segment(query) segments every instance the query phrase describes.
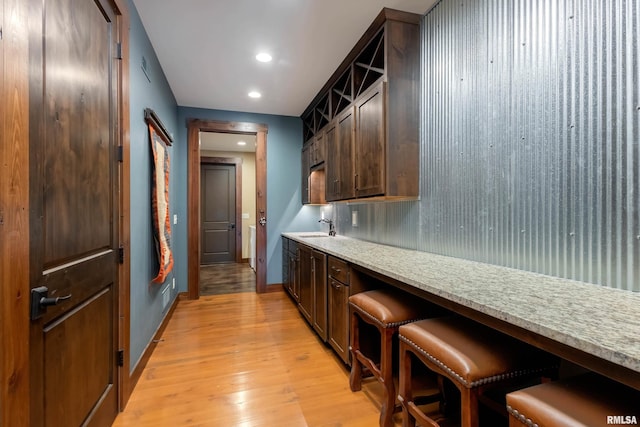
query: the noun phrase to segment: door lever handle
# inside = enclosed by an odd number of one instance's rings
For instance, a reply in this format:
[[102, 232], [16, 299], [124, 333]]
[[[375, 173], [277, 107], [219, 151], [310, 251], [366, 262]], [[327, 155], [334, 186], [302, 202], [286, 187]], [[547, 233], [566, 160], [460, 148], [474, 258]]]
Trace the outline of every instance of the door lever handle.
[[261, 217], [259, 221], [259, 223], [261, 226], [265, 226], [267, 222], [265, 217]]
[[45, 285], [31, 289], [30, 314], [31, 320], [35, 320], [41, 317], [46, 311], [46, 307], [56, 305], [71, 298], [71, 294], [59, 297], [48, 297], [48, 289]]
[[46, 297], [42, 297], [39, 302], [41, 306], [45, 307], [55, 305], [62, 301], [70, 299], [72, 295], [70, 294], [65, 296], [52, 298]]

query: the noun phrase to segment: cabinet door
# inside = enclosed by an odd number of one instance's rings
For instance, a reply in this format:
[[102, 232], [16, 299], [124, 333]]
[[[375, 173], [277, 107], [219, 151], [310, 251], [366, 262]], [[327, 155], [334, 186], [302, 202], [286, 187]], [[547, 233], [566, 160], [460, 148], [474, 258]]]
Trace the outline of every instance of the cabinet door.
[[298, 307], [300, 311], [310, 324], [314, 323], [312, 318], [314, 301], [313, 278], [312, 272], [313, 260], [311, 249], [301, 245], [299, 248], [298, 271], [299, 287], [299, 302]]
[[327, 254], [313, 250], [312, 252], [313, 264], [312, 270], [313, 274], [314, 296], [313, 327], [316, 331], [323, 341], [327, 341], [327, 260]]
[[313, 144], [312, 153], [312, 160], [311, 165], [315, 166], [325, 161], [325, 131], [321, 131], [320, 133], [315, 136]]
[[349, 363], [349, 316], [348, 305], [349, 287], [334, 279], [329, 277], [328, 297], [329, 299], [329, 311], [328, 342], [345, 363]]
[[292, 266], [291, 269], [291, 288], [294, 299], [297, 303], [299, 301], [300, 281], [300, 275], [299, 260], [300, 256], [296, 245], [295, 250], [296, 251], [291, 253]]
[[337, 200], [353, 198], [355, 196], [354, 181], [354, 158], [355, 154], [354, 149], [355, 117], [353, 108], [349, 108], [342, 113], [338, 118], [336, 122], [337, 132], [337, 151], [332, 154], [331, 162], [337, 162], [338, 166], [338, 180], [334, 184], [336, 187]]
[[310, 203], [309, 181], [310, 167], [310, 145], [305, 145], [302, 150], [302, 157], [301, 162], [302, 166], [301, 175], [301, 198], [302, 204], [306, 204]]
[[334, 122], [328, 126], [325, 134], [326, 154], [327, 160], [325, 163], [325, 195], [326, 201], [333, 201], [339, 199], [338, 188], [337, 184], [339, 180], [339, 162], [337, 154], [339, 150], [338, 146], [337, 127]]
[[287, 275], [285, 283], [285, 288], [297, 303], [299, 299], [298, 290], [299, 275], [298, 268], [298, 258], [295, 252], [288, 251], [286, 260], [287, 268]]
[[384, 195], [385, 191], [386, 128], [385, 123], [386, 118], [385, 109], [385, 90], [384, 81], [362, 96], [356, 105], [357, 113], [356, 121], [355, 154], [355, 192], [357, 197]]

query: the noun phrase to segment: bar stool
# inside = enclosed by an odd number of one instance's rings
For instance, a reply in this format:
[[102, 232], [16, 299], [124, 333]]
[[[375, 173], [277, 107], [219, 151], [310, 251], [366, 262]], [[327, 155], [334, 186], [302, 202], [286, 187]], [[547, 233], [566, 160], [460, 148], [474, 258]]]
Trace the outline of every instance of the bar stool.
[[[352, 359], [350, 378], [350, 390], [355, 391], [361, 390], [361, 382], [363, 375], [363, 368], [369, 371], [383, 386], [384, 390], [380, 416], [380, 427], [393, 427], [393, 414], [396, 410], [396, 396], [393, 378], [393, 338], [397, 333], [400, 325], [427, 317], [431, 305], [427, 302], [394, 289], [383, 288], [355, 294], [349, 297], [349, 302], [351, 315], [350, 338], [350, 348]], [[361, 333], [366, 324], [372, 325], [380, 334], [379, 348], [376, 343], [372, 348], [362, 348], [373, 343], [362, 338]], [[375, 360], [379, 350], [379, 363]]]
[[[400, 350], [400, 372], [399, 399], [403, 408], [403, 427], [414, 427], [417, 419], [425, 426], [439, 426], [437, 422], [422, 411], [416, 403], [412, 388], [412, 360], [420, 361], [430, 370], [438, 374], [440, 384], [444, 384], [444, 379], [448, 379], [460, 392], [460, 419], [462, 427], [477, 427], [479, 423], [479, 400], [500, 413], [506, 418], [507, 414], [504, 405], [496, 404], [486, 397], [486, 392], [492, 389], [510, 386], [526, 380], [538, 379], [546, 375], [555, 377], [559, 363], [557, 358], [501, 333], [465, 318], [455, 317], [428, 319], [401, 326], [399, 330]], [[447, 397], [442, 388], [445, 402]]]
[[593, 373], [588, 373], [559, 381], [541, 384], [510, 393], [506, 395], [510, 427], [534, 426], [547, 427], [592, 426], [635, 424], [640, 423], [640, 392]]

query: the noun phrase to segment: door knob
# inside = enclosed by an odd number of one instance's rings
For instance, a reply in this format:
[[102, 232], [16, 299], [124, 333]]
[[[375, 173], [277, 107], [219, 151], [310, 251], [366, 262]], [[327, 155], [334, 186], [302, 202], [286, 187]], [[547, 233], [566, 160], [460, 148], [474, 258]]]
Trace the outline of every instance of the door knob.
[[265, 226], [267, 221], [265, 217], [261, 217], [259, 221], [259, 223], [261, 226]]

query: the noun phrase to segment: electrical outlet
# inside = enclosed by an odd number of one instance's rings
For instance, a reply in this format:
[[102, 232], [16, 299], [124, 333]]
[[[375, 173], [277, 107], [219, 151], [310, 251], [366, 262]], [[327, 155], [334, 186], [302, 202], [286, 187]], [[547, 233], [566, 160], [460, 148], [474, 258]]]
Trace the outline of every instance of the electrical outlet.
[[175, 289], [176, 284], [175, 277], [172, 279], [172, 289]]
[[358, 211], [353, 210], [351, 214], [352, 214], [352, 220], [351, 222], [353, 227], [358, 227]]
[[178, 218], [177, 214], [174, 214], [173, 220], [173, 224], [177, 224], [178, 222]]

